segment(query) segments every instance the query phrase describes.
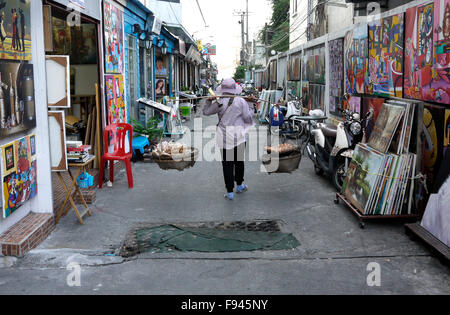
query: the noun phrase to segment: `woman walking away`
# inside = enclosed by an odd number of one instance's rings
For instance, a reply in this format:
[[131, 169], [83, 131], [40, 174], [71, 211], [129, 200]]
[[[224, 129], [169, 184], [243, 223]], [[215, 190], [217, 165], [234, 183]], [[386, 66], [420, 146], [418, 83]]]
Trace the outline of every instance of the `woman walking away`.
[[249, 189], [244, 183], [244, 178], [245, 168], [244, 163], [246, 143], [246, 130], [253, 125], [252, 112], [249, 103], [243, 98], [234, 96], [241, 94], [242, 90], [233, 79], [227, 79], [222, 82], [221, 86], [217, 88], [216, 92], [219, 98], [215, 96], [207, 99], [202, 113], [207, 116], [218, 114], [219, 120], [217, 127], [216, 144], [221, 149], [223, 172], [227, 193], [224, 197], [229, 200], [234, 200], [234, 195], [235, 181], [237, 185], [237, 193], [244, 193]]

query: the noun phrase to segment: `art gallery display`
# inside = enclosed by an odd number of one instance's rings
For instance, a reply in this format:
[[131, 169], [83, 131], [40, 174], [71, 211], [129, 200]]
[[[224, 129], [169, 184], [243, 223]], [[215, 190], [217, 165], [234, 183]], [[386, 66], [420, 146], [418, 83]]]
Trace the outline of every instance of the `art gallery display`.
[[106, 75], [105, 78], [106, 93], [106, 97], [108, 112], [108, 124], [112, 124], [123, 123], [127, 121], [127, 116], [125, 104], [125, 96], [124, 79], [122, 75]]
[[366, 92], [367, 84], [366, 85], [368, 64], [368, 28], [366, 24], [359, 25], [347, 33], [344, 39], [344, 81], [346, 94], [362, 94]]
[[368, 45], [369, 45], [368, 58], [368, 78], [367, 93], [387, 97], [403, 97], [403, 61], [404, 39], [404, 14], [399, 14], [384, 18], [378, 21], [369, 24], [368, 34], [369, 38]]
[[27, 201], [33, 198], [37, 195], [37, 179], [36, 174], [37, 170], [36, 155], [36, 139], [35, 135], [30, 135], [1, 146], [2, 163], [1, 167], [2, 189], [2, 210], [3, 218], [8, 218]]
[[30, 6], [31, 0], [9, 0], [7, 1], [2, 1], [0, 5], [0, 59], [21, 61], [32, 60], [31, 25]]
[[446, 104], [450, 104], [450, 11], [450, 0], [435, 0], [434, 2], [421, 5], [407, 9], [405, 21], [405, 56], [404, 97], [409, 98]]
[[105, 42], [105, 72], [108, 73], [120, 74], [124, 72], [124, 40], [123, 17], [123, 12], [109, 1], [104, 1], [104, 20]]
[[343, 110], [343, 102], [342, 98], [344, 93], [343, 92], [344, 69], [343, 60], [343, 39], [337, 39], [329, 42], [330, 71], [330, 89], [329, 87], [330, 95], [330, 112], [334, 114], [339, 114], [339, 110]]
[[0, 60], [0, 137], [4, 137], [36, 127], [35, 99], [34, 96], [34, 84], [33, 65], [24, 62], [20, 63]]

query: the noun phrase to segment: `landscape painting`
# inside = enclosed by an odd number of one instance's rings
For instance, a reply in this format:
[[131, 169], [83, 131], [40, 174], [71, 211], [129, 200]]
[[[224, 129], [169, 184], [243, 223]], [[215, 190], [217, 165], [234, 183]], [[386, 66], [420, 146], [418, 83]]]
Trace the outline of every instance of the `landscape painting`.
[[382, 107], [374, 128], [367, 144], [372, 148], [382, 153], [387, 153], [391, 143], [400, 121], [404, 114], [405, 110], [406, 109], [402, 106], [384, 103]]
[[10, 0], [0, 2], [0, 59], [23, 61], [32, 59], [31, 42], [31, 23], [30, 8], [31, 0]]
[[367, 93], [387, 97], [397, 97], [401, 98], [403, 95], [403, 73], [404, 17], [403, 13], [388, 17], [369, 25], [369, 53], [368, 80]]
[[384, 160], [384, 156], [376, 152], [370, 148], [364, 145], [357, 145], [354, 153], [352, 162], [350, 164], [347, 176], [344, 182], [342, 192], [349, 201], [362, 213], [364, 213], [370, 197], [372, 190], [375, 186], [377, 181], [377, 174], [379, 174]]

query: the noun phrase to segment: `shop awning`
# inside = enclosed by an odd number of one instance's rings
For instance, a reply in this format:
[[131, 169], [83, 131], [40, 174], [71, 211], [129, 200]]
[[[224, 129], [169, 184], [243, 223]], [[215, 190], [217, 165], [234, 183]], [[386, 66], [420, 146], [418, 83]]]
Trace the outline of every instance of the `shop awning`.
[[195, 41], [184, 27], [180, 24], [173, 24], [163, 23], [164, 27], [170, 32], [175, 35], [183, 41], [188, 44], [193, 44], [197, 43]]
[[192, 44], [186, 55], [185, 59], [191, 62], [195, 62], [199, 64], [201, 64], [203, 61], [200, 54], [196, 48], [196, 46]]

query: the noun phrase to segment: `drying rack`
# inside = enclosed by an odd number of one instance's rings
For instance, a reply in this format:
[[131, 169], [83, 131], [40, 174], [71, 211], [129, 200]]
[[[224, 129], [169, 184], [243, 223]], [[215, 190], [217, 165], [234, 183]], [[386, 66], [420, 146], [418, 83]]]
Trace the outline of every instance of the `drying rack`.
[[394, 220], [413, 221], [417, 221], [418, 217], [418, 214], [402, 215], [365, 215], [360, 212], [342, 193], [336, 193], [336, 199], [334, 200], [335, 204], [339, 204], [342, 201], [353, 214], [358, 218], [360, 227], [362, 229], [364, 229], [366, 225], [366, 221], [385, 220]]

